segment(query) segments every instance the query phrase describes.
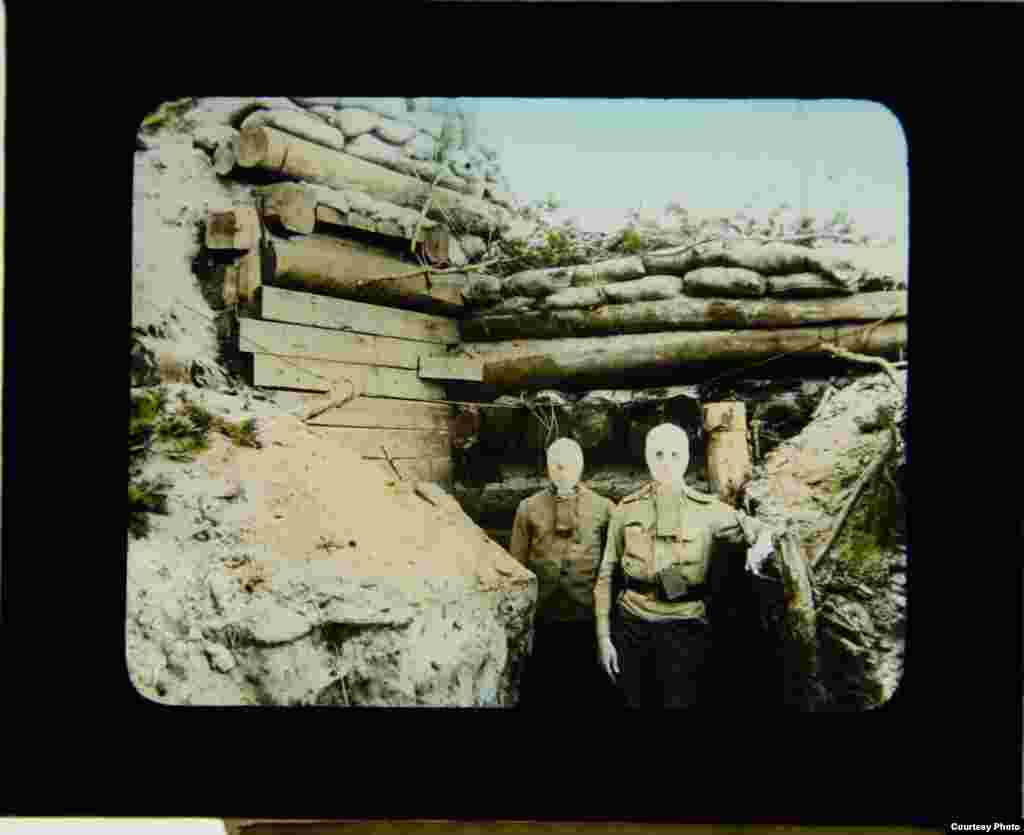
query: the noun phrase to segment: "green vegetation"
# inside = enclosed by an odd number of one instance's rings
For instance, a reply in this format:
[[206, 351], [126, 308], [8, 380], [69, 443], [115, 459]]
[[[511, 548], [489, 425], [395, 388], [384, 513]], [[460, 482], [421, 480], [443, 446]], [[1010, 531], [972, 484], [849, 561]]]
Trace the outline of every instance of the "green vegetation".
[[861, 234], [845, 209], [835, 211], [827, 222], [809, 214], [797, 215], [787, 202], [759, 215], [752, 212], [753, 202], [730, 216], [699, 217], [677, 202], [669, 203], [659, 219], [635, 209], [629, 213], [622, 228], [606, 234], [584, 232], [574, 220], [555, 222], [553, 214], [566, 206], [554, 195], [550, 193], [546, 198], [532, 202], [518, 211], [519, 218], [535, 223], [538, 230], [531, 240], [502, 240], [497, 243], [503, 260], [494, 266], [497, 273], [506, 276], [523, 270], [565, 267], [668, 248], [687, 246], [718, 237], [772, 239], [808, 235], [805, 241], [791, 241], [809, 246], [815, 236], [829, 236], [860, 244], [871, 242], [869, 237]]
[[161, 455], [173, 461], [190, 462], [200, 452], [209, 448], [209, 435], [214, 430], [231, 439], [235, 445], [256, 448], [261, 446], [256, 433], [256, 421], [251, 418], [238, 422], [230, 421], [215, 415], [184, 397], [172, 414], [167, 411], [168, 400], [165, 387], [159, 387], [130, 394], [129, 447], [129, 529], [135, 537], [145, 536], [149, 529], [146, 513], [166, 513], [168, 482], [141, 479], [141, 464], [148, 455]]

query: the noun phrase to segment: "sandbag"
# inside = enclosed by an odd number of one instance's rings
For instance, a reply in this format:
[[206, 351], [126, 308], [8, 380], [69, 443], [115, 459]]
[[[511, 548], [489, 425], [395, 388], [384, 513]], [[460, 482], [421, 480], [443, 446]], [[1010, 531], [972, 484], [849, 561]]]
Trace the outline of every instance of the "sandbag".
[[527, 296], [540, 297], [547, 296], [569, 287], [572, 279], [572, 268], [549, 268], [529, 270], [507, 276], [502, 287], [504, 296]]
[[585, 308], [597, 306], [606, 303], [604, 288], [598, 287], [570, 287], [541, 299], [537, 306], [543, 309], [562, 309]]
[[774, 276], [766, 279], [766, 293], [771, 296], [783, 298], [813, 298], [852, 294], [853, 290], [841, 286], [832, 280], [813, 273], [799, 273], [787, 276]]
[[600, 286], [608, 283], [625, 281], [641, 277], [646, 274], [646, 268], [641, 258], [637, 256], [628, 257], [599, 262], [593, 264], [574, 267], [571, 279], [572, 286], [579, 287]]
[[374, 129], [374, 133], [387, 142], [401, 145], [413, 139], [417, 133], [417, 129], [413, 126], [401, 123], [392, 119], [384, 118], [380, 122]]
[[748, 269], [736, 267], [704, 267], [688, 272], [683, 279], [683, 292], [687, 295], [701, 297], [760, 297], [766, 293], [766, 281], [760, 274]]
[[594, 288], [602, 291], [607, 303], [612, 304], [620, 304], [641, 301], [654, 301], [668, 299], [678, 295], [683, 291], [684, 281], [681, 277], [665, 275], [652, 275], [643, 278], [607, 284], [600, 288]]
[[487, 250], [487, 243], [483, 238], [473, 235], [465, 235], [458, 239], [467, 257], [472, 260], [477, 259], [485, 254]]
[[328, 118], [349, 138], [354, 138], [371, 132], [382, 122], [382, 116], [363, 109], [346, 108], [333, 115], [328, 114]]
[[470, 311], [468, 318], [505, 314], [519, 313], [535, 309], [537, 298], [523, 296], [517, 296], [504, 299], [499, 302], [475, 309]]
[[466, 301], [471, 304], [487, 304], [501, 299], [502, 283], [500, 277], [483, 274], [477, 274], [469, 277], [462, 292]]
[[857, 280], [864, 271], [847, 258], [822, 251], [785, 243], [770, 243], [765, 245], [744, 244], [722, 254], [734, 261], [734, 265], [756, 271], [764, 276], [787, 275], [808, 272], [819, 274], [843, 284], [849, 284]]

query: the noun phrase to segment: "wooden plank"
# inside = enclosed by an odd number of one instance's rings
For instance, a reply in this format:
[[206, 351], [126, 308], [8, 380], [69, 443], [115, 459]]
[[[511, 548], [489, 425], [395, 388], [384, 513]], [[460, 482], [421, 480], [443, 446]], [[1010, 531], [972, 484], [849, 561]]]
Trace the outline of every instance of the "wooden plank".
[[329, 391], [333, 380], [339, 386], [344, 378], [350, 379], [360, 394], [370, 397], [387, 397], [423, 400], [438, 400], [446, 398], [444, 386], [419, 380], [415, 371], [299, 358], [283, 357], [267, 354], [253, 354], [253, 384], [258, 387], [299, 389], [309, 391]]
[[436, 355], [421, 355], [419, 361], [418, 376], [422, 379], [449, 380], [457, 380], [483, 382], [483, 360], [473, 359], [459, 359]]
[[406, 311], [343, 299], [338, 299], [293, 291], [268, 286], [262, 289], [261, 318], [282, 322], [345, 330], [363, 334], [385, 336], [445, 344], [455, 344], [459, 342], [458, 324], [455, 320], [412, 311]]
[[[447, 431], [451, 417], [451, 407], [446, 404], [423, 401], [394, 400], [361, 396], [338, 408], [333, 408], [309, 421], [309, 425], [390, 429], [413, 429]], [[321, 394], [294, 393], [296, 404], [321, 400]]]
[[328, 330], [312, 327], [251, 319], [240, 319], [239, 351], [250, 353], [262, 353], [364, 365], [381, 366], [417, 370], [421, 358], [446, 354], [445, 346], [435, 343]]
[[444, 430], [353, 428], [324, 427], [327, 436], [364, 456], [375, 458], [385, 458], [382, 448], [387, 450], [387, 454], [394, 459], [407, 459], [444, 457], [450, 454], [449, 434]]

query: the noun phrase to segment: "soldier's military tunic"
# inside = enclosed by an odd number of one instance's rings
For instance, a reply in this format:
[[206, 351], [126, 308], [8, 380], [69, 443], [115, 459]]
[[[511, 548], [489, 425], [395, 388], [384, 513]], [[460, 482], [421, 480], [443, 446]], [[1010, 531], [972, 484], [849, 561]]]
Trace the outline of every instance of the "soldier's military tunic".
[[559, 497], [552, 486], [522, 501], [517, 508], [510, 546], [510, 554], [536, 575], [538, 582], [538, 599], [534, 622], [533, 648], [523, 676], [520, 700], [524, 707], [534, 703], [594, 704], [601, 706], [617, 700], [618, 696], [599, 667], [594, 632], [594, 587], [603, 553], [605, 539], [614, 504], [580, 483], [569, 497]]
[[[597, 639], [610, 636], [616, 649], [621, 673], [619, 681], [630, 707], [690, 707], [697, 703], [701, 680], [711, 647], [712, 632], [708, 612], [709, 600], [720, 581], [719, 546], [726, 543], [736, 546], [753, 544], [764, 529], [763, 524], [719, 500], [686, 486], [680, 497], [661, 495], [654, 482], [622, 500], [612, 515], [603, 560], [594, 592]], [[686, 582], [687, 592], [670, 600], [659, 580], [660, 573], [671, 566]], [[612, 580], [619, 565], [624, 586], [618, 593], [612, 614]]]

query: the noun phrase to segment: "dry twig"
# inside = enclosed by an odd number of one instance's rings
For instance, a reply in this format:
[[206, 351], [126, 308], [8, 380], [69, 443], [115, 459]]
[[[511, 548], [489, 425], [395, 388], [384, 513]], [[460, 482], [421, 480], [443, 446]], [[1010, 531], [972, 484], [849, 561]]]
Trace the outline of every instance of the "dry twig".
[[[894, 365], [883, 358], [854, 353], [827, 343], [822, 345], [823, 350], [839, 358], [849, 361], [881, 367], [887, 374], [894, 385], [902, 394], [903, 390], [896, 375]], [[881, 324], [882, 319], [876, 325]]]

